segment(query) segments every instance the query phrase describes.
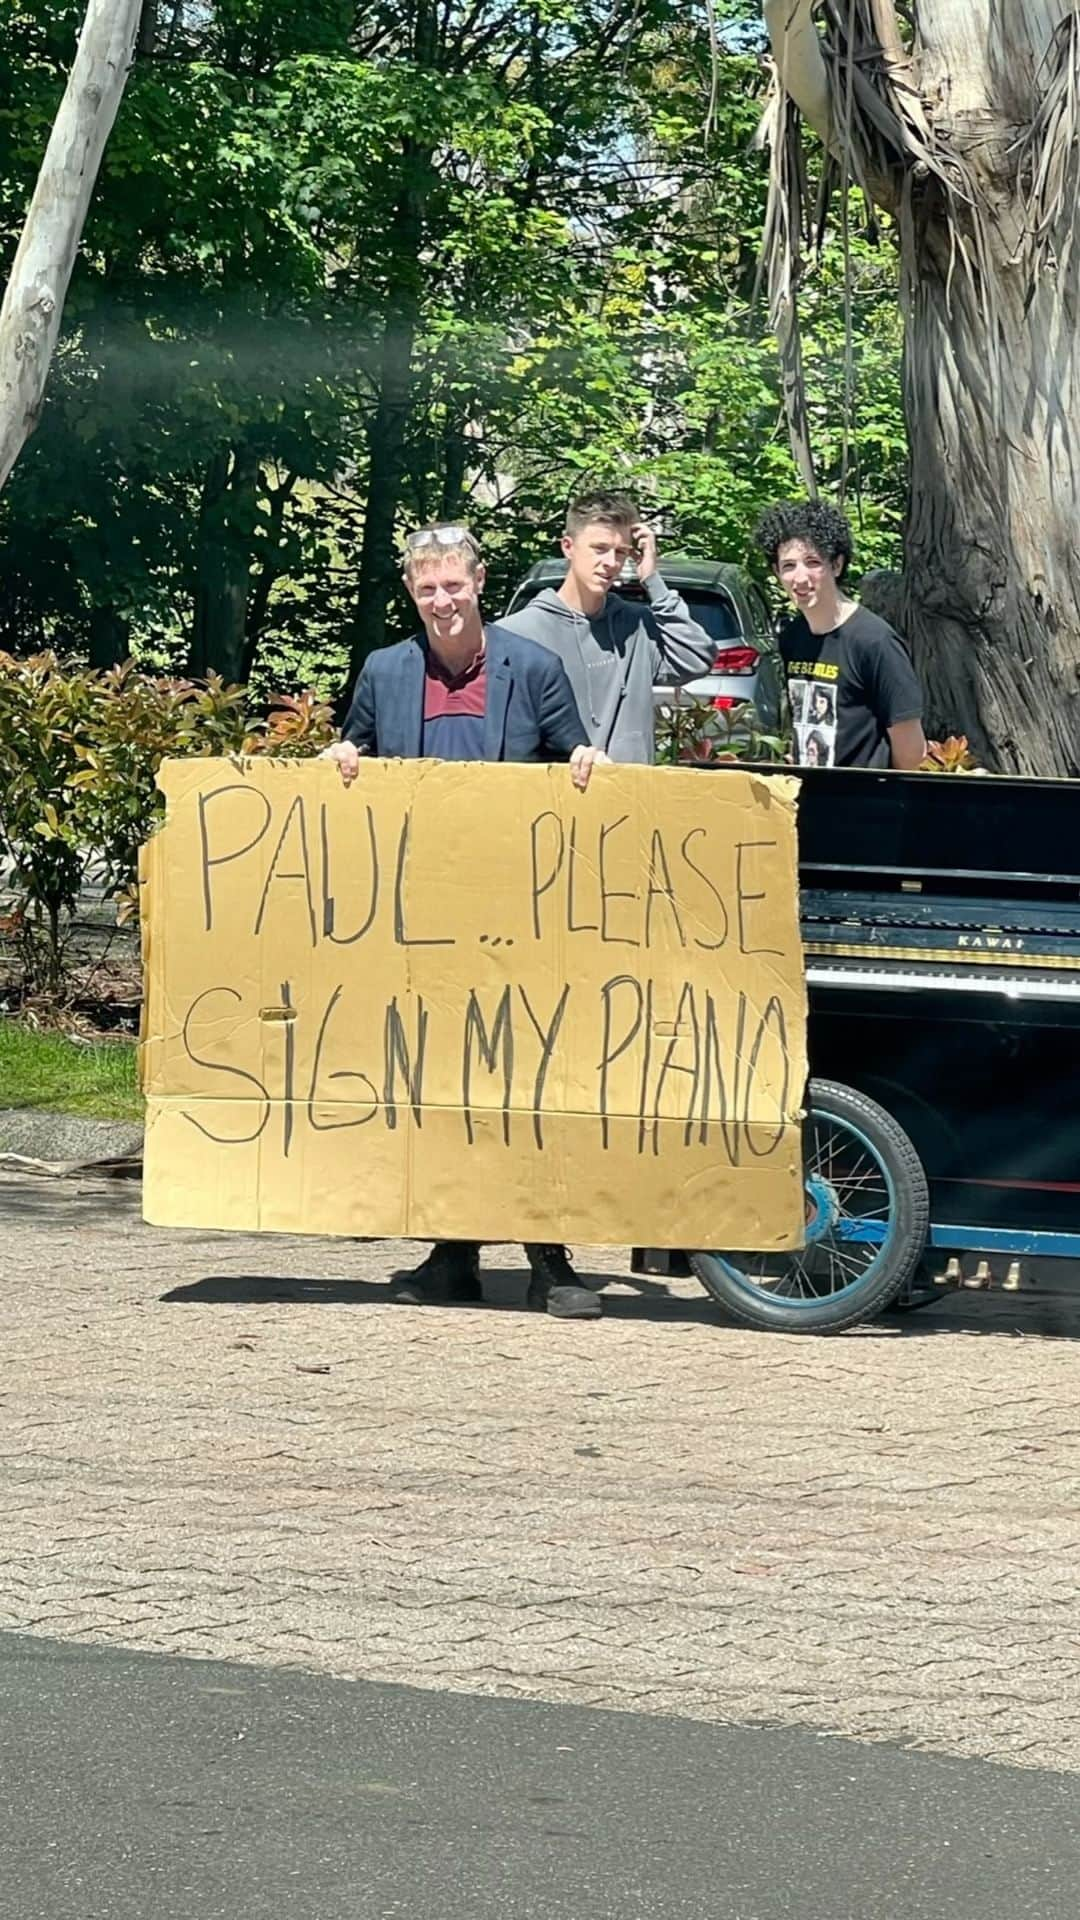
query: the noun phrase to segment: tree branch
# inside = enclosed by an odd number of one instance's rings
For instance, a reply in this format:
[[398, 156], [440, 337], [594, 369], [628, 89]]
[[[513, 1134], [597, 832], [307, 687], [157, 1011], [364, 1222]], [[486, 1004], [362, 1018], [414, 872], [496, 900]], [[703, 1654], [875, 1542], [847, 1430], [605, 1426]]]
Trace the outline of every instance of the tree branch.
[[828, 149], [834, 150], [836, 139], [828, 74], [813, 16], [813, 0], [762, 0], [763, 15], [781, 85]]
[[44, 156], [0, 312], [0, 487], [4, 484], [39, 415], [73, 267], [100, 164], [127, 79], [142, 9], [141, 0], [89, 0], [72, 68]]

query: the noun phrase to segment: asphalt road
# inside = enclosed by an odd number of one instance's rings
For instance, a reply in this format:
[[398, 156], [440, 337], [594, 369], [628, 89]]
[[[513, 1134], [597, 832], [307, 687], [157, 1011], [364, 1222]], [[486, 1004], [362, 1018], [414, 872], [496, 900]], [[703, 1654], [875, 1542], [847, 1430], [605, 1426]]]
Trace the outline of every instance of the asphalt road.
[[4, 1812], [0, 1912], [14, 1920], [499, 1920], [943, 1920], [1073, 1920], [1080, 1873], [1080, 1782], [1074, 1777], [821, 1737], [806, 1729], [753, 1730], [531, 1702], [509, 1702], [0, 1635], [1, 1773]]

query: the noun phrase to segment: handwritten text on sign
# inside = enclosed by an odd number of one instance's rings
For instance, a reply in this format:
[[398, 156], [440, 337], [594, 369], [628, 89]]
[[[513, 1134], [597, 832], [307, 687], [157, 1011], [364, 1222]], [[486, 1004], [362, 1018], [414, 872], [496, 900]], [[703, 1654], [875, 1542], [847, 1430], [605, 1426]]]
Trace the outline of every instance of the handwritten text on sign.
[[733, 772], [712, 776], [640, 768], [603, 770], [581, 796], [561, 769], [370, 762], [348, 792], [331, 765], [197, 763], [167, 766], [168, 824], [147, 850], [147, 1207], [151, 1219], [296, 1230], [752, 1247], [796, 1242], [801, 1224], [798, 1117], [805, 1074], [804, 1002], [797, 919], [792, 785]]

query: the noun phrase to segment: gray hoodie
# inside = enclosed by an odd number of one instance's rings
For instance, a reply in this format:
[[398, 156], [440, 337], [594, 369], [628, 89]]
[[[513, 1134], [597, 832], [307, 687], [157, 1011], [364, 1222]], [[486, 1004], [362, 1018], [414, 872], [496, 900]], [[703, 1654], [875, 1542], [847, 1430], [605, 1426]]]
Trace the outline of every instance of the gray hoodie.
[[542, 591], [525, 607], [496, 623], [557, 653], [565, 666], [590, 743], [603, 748], [615, 762], [650, 764], [655, 757], [653, 685], [678, 685], [710, 672], [717, 645], [692, 618], [685, 602], [656, 572], [644, 582], [647, 607], [609, 592], [600, 611], [590, 617], [569, 607], [555, 588]]

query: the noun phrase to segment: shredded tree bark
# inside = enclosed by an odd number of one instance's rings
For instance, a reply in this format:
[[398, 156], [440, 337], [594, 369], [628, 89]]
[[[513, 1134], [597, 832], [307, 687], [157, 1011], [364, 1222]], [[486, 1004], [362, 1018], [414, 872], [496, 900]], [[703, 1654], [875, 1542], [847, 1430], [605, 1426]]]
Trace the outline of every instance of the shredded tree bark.
[[[905, 397], [911, 452], [911, 491], [902, 607], [928, 692], [932, 725], [967, 731], [988, 763], [1009, 771], [1080, 773], [1080, 574], [1076, 554], [1080, 506], [1080, 381], [1076, 236], [1080, 203], [1080, 12], [1065, 0], [1030, 0], [1008, 8], [983, 0], [762, 0], [777, 72], [764, 129], [771, 153], [771, 187], [765, 249], [772, 323], [780, 340], [793, 449], [808, 486], [814, 483], [796, 322], [798, 287], [809, 254], [829, 218], [857, 192], [893, 217], [901, 258], [901, 297], [906, 322]], [[809, 205], [802, 122], [824, 143], [825, 161], [819, 198]]]

